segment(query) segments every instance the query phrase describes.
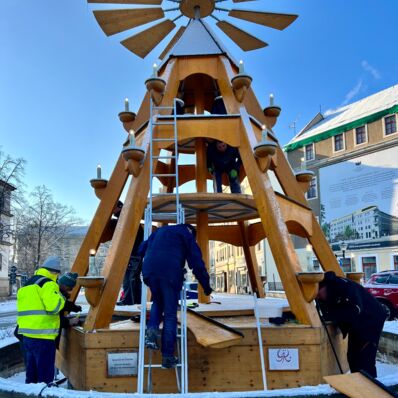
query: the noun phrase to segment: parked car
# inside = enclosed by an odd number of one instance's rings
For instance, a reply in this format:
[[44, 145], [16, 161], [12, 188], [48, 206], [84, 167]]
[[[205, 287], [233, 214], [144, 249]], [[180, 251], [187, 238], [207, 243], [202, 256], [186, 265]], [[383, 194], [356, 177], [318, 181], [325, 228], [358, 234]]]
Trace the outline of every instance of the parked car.
[[385, 309], [387, 313], [387, 320], [391, 320], [395, 318], [398, 314], [398, 270], [391, 271], [384, 271], [377, 273], [371, 275], [370, 279], [366, 282], [364, 286], [374, 297], [378, 299]]

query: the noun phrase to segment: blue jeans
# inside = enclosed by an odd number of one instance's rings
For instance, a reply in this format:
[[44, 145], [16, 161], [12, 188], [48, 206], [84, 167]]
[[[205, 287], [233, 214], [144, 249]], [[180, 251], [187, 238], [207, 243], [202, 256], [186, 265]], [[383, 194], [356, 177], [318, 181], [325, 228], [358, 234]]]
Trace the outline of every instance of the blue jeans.
[[23, 339], [24, 355], [26, 371], [26, 378], [25, 383], [38, 383], [43, 382], [47, 384], [52, 382], [54, 378], [55, 355], [56, 351], [54, 340], [32, 338], [24, 336]]
[[148, 324], [148, 328], [159, 330], [159, 325], [163, 319], [163, 326], [161, 343], [161, 351], [163, 356], [173, 356], [175, 347], [177, 328], [177, 312], [180, 290], [168, 280], [154, 277], [150, 277], [145, 282], [151, 289], [153, 303], [151, 308], [150, 317]]
[[[232, 178], [229, 173], [230, 172], [225, 172], [228, 176], [229, 181], [230, 185], [231, 193], [241, 193], [241, 189], [239, 181], [239, 176]], [[216, 170], [214, 171], [215, 187], [216, 192], [221, 193], [222, 193], [222, 176], [224, 173], [224, 171], [220, 171]]]

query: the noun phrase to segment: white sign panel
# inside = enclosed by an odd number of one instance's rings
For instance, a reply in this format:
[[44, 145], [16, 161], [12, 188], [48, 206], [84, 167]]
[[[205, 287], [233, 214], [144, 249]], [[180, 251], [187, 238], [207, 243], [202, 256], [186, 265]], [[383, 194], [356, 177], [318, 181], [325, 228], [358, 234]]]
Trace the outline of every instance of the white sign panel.
[[357, 241], [382, 238], [398, 234], [398, 147], [396, 146], [378, 152], [372, 153], [329, 166], [320, 169], [321, 224], [331, 242], [346, 241]]
[[283, 347], [285, 348], [269, 348], [268, 350], [269, 366], [269, 370], [299, 370], [299, 348], [289, 348]]
[[118, 352], [116, 353], [107, 353], [108, 375], [109, 377], [116, 376], [130, 376], [137, 375], [137, 370], [138, 352]]

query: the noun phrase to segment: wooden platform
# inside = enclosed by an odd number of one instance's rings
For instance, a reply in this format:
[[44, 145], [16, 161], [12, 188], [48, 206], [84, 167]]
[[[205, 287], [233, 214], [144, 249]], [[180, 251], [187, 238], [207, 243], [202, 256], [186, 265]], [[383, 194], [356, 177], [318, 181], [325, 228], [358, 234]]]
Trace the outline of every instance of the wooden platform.
[[[87, 333], [80, 327], [75, 327], [64, 333], [56, 364], [68, 378], [74, 389], [121, 392], [135, 392], [137, 376], [110, 377], [107, 362], [108, 353], [138, 352], [139, 324], [129, 320], [112, 323], [109, 329], [99, 329], [94, 332]], [[244, 334], [244, 338], [225, 348], [204, 348], [192, 333], [188, 330], [189, 386], [189, 392], [226, 391], [246, 391], [262, 389], [261, 369], [255, 320], [253, 316], [230, 316], [218, 317], [217, 321], [237, 329]], [[299, 357], [299, 370], [273, 370], [267, 372], [268, 389], [286, 388], [307, 385], [317, 385], [323, 382], [323, 376], [340, 373], [339, 372], [324, 329], [290, 323], [283, 326], [268, 326], [262, 329], [262, 337], [264, 346], [266, 367], [269, 368], [268, 357], [268, 348], [287, 349], [297, 348]], [[174, 371], [154, 369], [153, 384], [155, 393], [177, 393]], [[331, 334], [340, 356], [340, 361], [345, 364], [344, 344], [339, 333], [334, 329], [330, 329]], [[154, 358], [155, 363], [160, 362], [160, 357], [157, 353]]]

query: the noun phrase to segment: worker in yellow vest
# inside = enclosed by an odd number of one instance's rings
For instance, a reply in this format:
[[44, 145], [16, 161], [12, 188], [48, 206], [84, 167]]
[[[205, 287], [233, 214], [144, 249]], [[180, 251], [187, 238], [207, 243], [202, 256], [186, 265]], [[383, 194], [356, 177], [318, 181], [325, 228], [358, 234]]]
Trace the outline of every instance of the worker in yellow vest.
[[23, 335], [23, 343], [26, 372], [26, 383], [38, 383], [43, 382], [47, 384], [52, 382], [54, 378], [55, 352], [56, 352], [55, 339], [59, 333], [60, 321], [59, 313], [63, 308], [65, 304], [65, 299], [60, 293], [57, 278], [61, 270], [59, 257], [50, 256], [36, 272], [34, 276], [27, 281], [23, 287], [19, 289], [17, 296], [17, 308], [18, 314], [17, 321], [19, 329], [19, 333]]

